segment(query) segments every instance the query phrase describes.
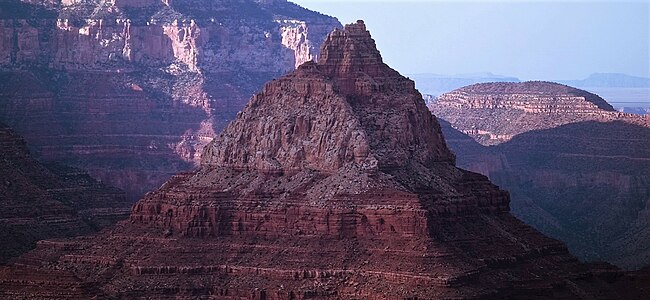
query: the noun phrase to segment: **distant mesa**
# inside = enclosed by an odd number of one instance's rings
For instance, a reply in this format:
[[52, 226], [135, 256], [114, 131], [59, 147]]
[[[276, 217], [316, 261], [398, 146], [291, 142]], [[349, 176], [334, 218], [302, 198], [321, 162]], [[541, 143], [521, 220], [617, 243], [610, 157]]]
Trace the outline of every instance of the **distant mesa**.
[[561, 80], [557, 82], [578, 87], [587, 88], [591, 87], [594, 88], [650, 88], [650, 78], [634, 76], [618, 73], [595, 73], [590, 75], [586, 78], [581, 80]]
[[[582, 90], [565, 85], [551, 82], [537, 81], [530, 81], [518, 83], [481, 83], [461, 88], [446, 94], [443, 98], [445, 99], [452, 98], [454, 94], [462, 94], [471, 97], [479, 97], [484, 96], [486, 101], [483, 106], [492, 106], [495, 108], [511, 108], [516, 109], [520, 108], [528, 112], [570, 113], [575, 114], [599, 110], [614, 111], [613, 107], [598, 95]], [[540, 106], [536, 110], [535, 106]]]
[[498, 75], [488, 72], [482, 72], [480, 73], [475, 73], [451, 75], [444, 75], [427, 73], [415, 74], [408, 74], [408, 77], [412, 79], [416, 82], [416, 87], [420, 92], [434, 96], [438, 96], [444, 93], [466, 86], [478, 83], [497, 82], [521, 82], [518, 78], [514, 77]]
[[648, 120], [640, 116], [617, 112], [607, 101], [595, 94], [558, 83], [533, 81], [520, 83], [484, 83], [467, 86], [439, 96], [438, 100], [429, 105], [432, 112], [438, 116], [448, 121], [457, 129], [473, 137], [480, 143], [486, 145], [498, 144], [509, 140], [519, 134], [532, 130], [552, 128], [562, 125], [576, 122], [593, 120], [604, 121], [610, 121], [622, 118], [636, 124], [647, 124]]
[[455, 168], [455, 157], [447, 147], [436, 118], [427, 109], [413, 82], [381, 62], [382, 58], [362, 21], [331, 32], [322, 46], [319, 62], [306, 62], [296, 70], [268, 83], [205, 150], [199, 171], [178, 174], [156, 191], [148, 194], [133, 207], [130, 220], [90, 238], [43, 243], [0, 274], [0, 297], [27, 290], [34, 299], [65, 295], [69, 298], [174, 298], [207, 297], [226, 299], [357, 299], [488, 298], [525, 298], [546, 295], [568, 298], [599, 296], [611, 298], [644, 297], [639, 288], [645, 281], [633, 278], [608, 265], [584, 265], [570, 255], [563, 244], [545, 236], [510, 215], [508, 193], [491, 184], [485, 176]]

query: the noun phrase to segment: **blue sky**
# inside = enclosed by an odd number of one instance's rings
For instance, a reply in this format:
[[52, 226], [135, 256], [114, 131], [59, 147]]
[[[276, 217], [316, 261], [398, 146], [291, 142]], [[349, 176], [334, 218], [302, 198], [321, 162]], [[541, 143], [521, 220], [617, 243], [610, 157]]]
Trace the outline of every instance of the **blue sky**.
[[582, 79], [595, 72], [611, 72], [650, 77], [650, 1], [576, 1], [436, 1], [306, 0], [290, 0], [304, 7], [336, 17], [344, 24], [363, 19], [374, 37], [386, 63], [404, 74], [423, 73], [452, 74], [487, 72], [518, 77], [527, 80]]

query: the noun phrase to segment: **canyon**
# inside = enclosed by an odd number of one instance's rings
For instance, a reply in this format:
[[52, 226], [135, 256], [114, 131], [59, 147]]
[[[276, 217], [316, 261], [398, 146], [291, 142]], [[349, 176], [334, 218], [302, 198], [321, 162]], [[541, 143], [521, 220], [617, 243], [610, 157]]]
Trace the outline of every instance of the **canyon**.
[[131, 206], [124, 193], [118, 189], [109, 187], [95, 180], [80, 170], [56, 164], [45, 165], [35, 160], [30, 154], [23, 139], [0, 123], [0, 239], [2, 243], [0, 250], [0, 264], [6, 264], [11, 259], [36, 247], [37, 240], [75, 236], [93, 233], [120, 220], [128, 218]]
[[9, 267], [0, 269], [0, 295], [5, 297], [41, 299], [54, 297], [72, 299], [100, 298], [163, 299], [194, 298], [231, 299], [424, 299], [457, 298], [640, 298], [647, 297], [649, 277], [645, 272], [624, 273], [609, 264], [583, 264], [570, 255], [563, 243], [543, 235], [509, 214], [509, 194], [491, 183], [485, 176], [455, 167], [456, 156], [448, 149], [437, 118], [430, 113], [414, 83], [385, 64], [362, 20], [331, 32], [322, 45], [319, 61], [302, 64], [294, 71], [267, 83], [217, 138], [204, 147], [199, 170], [177, 174], [157, 190], [146, 195], [133, 208], [129, 219], [96, 235], [44, 241]]
[[512, 199], [511, 205], [513, 214], [542, 232], [565, 242], [572, 253], [584, 261], [606, 261], [627, 269], [637, 269], [650, 266], [648, 209], [650, 204], [650, 153], [648, 149], [650, 138], [650, 118], [646, 116], [617, 112], [597, 95], [559, 84], [543, 82], [525, 83], [489, 83], [465, 87], [440, 96], [439, 101], [429, 104], [431, 111], [448, 122], [442, 122], [443, 131], [450, 147], [457, 155], [459, 166], [486, 175], [496, 184], [510, 192]]
[[226, 1], [188, 0], [184, 1], [132, 0], [6, 0], [0, 4], [0, 120], [24, 137], [33, 153], [40, 159], [62, 163], [83, 169], [96, 178], [126, 191], [128, 199], [135, 200], [157, 187], [175, 174], [198, 166], [203, 148], [231, 121], [253, 93], [259, 90], [266, 81], [292, 70], [298, 65], [318, 57], [318, 47], [330, 31], [341, 26], [337, 19], [304, 9], [288, 1]]

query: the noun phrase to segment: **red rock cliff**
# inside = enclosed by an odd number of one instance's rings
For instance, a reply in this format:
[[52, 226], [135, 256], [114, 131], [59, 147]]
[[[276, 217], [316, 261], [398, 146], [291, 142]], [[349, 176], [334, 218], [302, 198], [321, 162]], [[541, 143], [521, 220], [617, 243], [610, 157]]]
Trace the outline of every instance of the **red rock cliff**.
[[[384, 65], [362, 21], [330, 34], [323, 47], [326, 60], [306, 64], [290, 74], [268, 84], [205, 151], [200, 170], [178, 175], [134, 205], [130, 220], [110, 231], [85, 239], [70, 240], [54, 245], [42, 244], [38, 249], [22, 257], [20, 263], [0, 274], [0, 295], [17, 295], [27, 285], [35, 298], [54, 295], [73, 297], [148, 298], [210, 297], [220, 299], [345, 299], [454, 298], [516, 298], [549, 295], [568, 298], [593, 295], [622, 296], [611, 286], [614, 282], [636, 297], [642, 294], [613, 268], [590, 269], [570, 256], [562, 244], [540, 234], [508, 214], [508, 194], [490, 183], [484, 176], [458, 169], [440, 133], [438, 122], [428, 113], [412, 82]], [[34, 287], [29, 271], [40, 267], [39, 286]], [[82, 288], [92, 282], [95, 289]]]
[[25, 137], [34, 151], [45, 159], [61, 161], [86, 169], [94, 176], [126, 190], [131, 198], [136, 198], [158, 186], [175, 173], [190, 169], [199, 162], [202, 149], [241, 109], [251, 95], [270, 79], [294, 69], [298, 65], [319, 56], [317, 46], [332, 29], [340, 26], [336, 19], [312, 12], [285, 1], [137, 1], [131, 0], [109, 1], [72, 1], [52, 2], [11, 0], [0, 4], [0, 94], [0, 118]]

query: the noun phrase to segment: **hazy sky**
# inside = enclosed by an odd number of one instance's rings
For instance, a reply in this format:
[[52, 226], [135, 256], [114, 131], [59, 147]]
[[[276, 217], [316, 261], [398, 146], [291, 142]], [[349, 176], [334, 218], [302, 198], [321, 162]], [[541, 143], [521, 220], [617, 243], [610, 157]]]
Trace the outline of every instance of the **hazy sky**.
[[640, 1], [579, 1], [575, 0], [561, 1], [436, 1], [306, 0], [290, 0], [304, 7], [337, 17], [344, 25], [363, 18], [376, 41], [386, 63], [404, 74], [421, 73], [453, 74], [481, 72], [492, 72], [497, 74], [515, 76], [521, 79], [582, 79], [595, 72], [613, 72], [650, 77], [650, 0]]

